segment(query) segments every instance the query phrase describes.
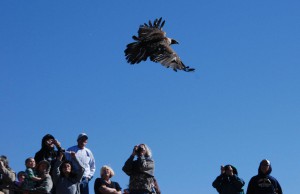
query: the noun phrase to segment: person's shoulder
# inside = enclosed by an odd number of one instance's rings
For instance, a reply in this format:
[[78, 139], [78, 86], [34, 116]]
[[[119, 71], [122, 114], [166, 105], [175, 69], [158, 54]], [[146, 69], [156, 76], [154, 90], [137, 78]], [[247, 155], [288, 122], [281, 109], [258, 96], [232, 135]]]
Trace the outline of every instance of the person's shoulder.
[[255, 180], [259, 178], [259, 175], [255, 175], [251, 177], [250, 181], [253, 180]]
[[91, 154], [92, 154], [92, 152], [89, 148], [85, 147], [84, 146], [84, 150], [85, 150]]
[[101, 178], [96, 178], [94, 182], [97, 183], [97, 182], [101, 182]]
[[67, 149], [67, 151], [71, 151], [78, 150], [78, 146], [76, 145], [72, 146]]
[[31, 168], [26, 168], [25, 172], [33, 172], [33, 169]]
[[110, 181], [114, 184], [120, 186], [118, 182], [114, 181]]
[[99, 185], [105, 185], [105, 181], [101, 178], [96, 178], [94, 184]]
[[270, 175], [268, 175], [268, 178], [274, 181], [276, 181], [278, 180], [274, 177]]

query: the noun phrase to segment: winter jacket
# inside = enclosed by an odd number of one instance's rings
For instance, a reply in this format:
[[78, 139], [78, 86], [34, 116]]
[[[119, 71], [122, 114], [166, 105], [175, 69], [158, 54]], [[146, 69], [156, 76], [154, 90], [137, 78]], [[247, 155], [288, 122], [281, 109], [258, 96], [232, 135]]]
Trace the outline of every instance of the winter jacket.
[[[53, 172], [53, 182], [55, 186], [57, 194], [80, 194], [80, 182], [82, 178], [84, 173], [84, 169], [82, 164], [79, 162], [77, 158], [75, 159], [71, 159], [74, 161], [71, 161], [75, 163], [81, 168], [76, 171], [77, 172], [72, 173], [74, 176], [65, 177], [61, 175], [60, 169], [60, 165], [63, 163], [59, 160], [56, 161], [55, 166]], [[73, 170], [74, 170], [73, 166], [72, 169]]]
[[43, 192], [50, 193], [50, 192], [53, 187], [53, 182], [51, 177], [49, 173], [50, 173], [50, 163], [48, 161], [44, 160], [42, 161], [37, 165], [37, 169], [39, 169], [39, 165], [42, 165], [40, 164], [45, 163], [47, 166], [47, 170], [44, 172], [37, 171], [39, 172], [37, 173], [39, 177], [44, 177], [44, 179], [38, 182], [37, 187], [36, 185], [36, 190]]
[[51, 165], [52, 168], [54, 165], [55, 159], [57, 158], [58, 154], [58, 153], [61, 149], [59, 146], [58, 151], [55, 151], [54, 148], [50, 149], [48, 147], [46, 142], [50, 139], [55, 139], [52, 135], [48, 134], [42, 138], [41, 147], [41, 149], [37, 152], [36, 153], [34, 158], [36, 163], [38, 164], [39, 162], [43, 160], [47, 160]]
[[[2, 169], [0, 166], [0, 177], [1, 175], [0, 183], [0, 187], [8, 187], [12, 186], [14, 181], [15, 181], [16, 177], [16, 175], [14, 171], [8, 167], [3, 167]], [[3, 192], [5, 194], [13, 194], [14, 192], [7, 189], [0, 189], [0, 193]]]
[[228, 176], [225, 174], [221, 174], [223, 175], [218, 176], [212, 184], [214, 188], [216, 188], [219, 193], [222, 194], [239, 194], [243, 193], [242, 190], [243, 185], [244, 187], [245, 182], [235, 174], [232, 176]]
[[247, 194], [282, 194], [282, 190], [280, 185], [278, 181], [273, 177], [269, 174], [272, 172], [272, 168], [270, 164], [270, 166], [268, 172], [264, 174], [261, 170], [259, 165], [258, 174], [258, 175], [252, 177], [249, 182], [247, 190]]
[[129, 188], [130, 192], [146, 192], [151, 193], [153, 190], [154, 180], [153, 182], [154, 172], [154, 162], [151, 157], [146, 157], [142, 156], [137, 158], [137, 160], [134, 160], [134, 156], [130, 156], [128, 160], [125, 163], [122, 169], [129, 177], [130, 175]]

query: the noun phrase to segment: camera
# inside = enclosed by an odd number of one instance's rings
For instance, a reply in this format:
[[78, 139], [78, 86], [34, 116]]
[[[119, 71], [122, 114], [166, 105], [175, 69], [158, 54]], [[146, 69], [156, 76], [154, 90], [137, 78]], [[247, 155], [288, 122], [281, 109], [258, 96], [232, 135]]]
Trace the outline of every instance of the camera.
[[140, 147], [137, 147], [139, 148], [135, 151], [138, 153], [140, 153], [144, 150]]
[[137, 155], [141, 155], [142, 152], [146, 150], [144, 149], [146, 148], [139, 146], [136, 151], [136, 152]]

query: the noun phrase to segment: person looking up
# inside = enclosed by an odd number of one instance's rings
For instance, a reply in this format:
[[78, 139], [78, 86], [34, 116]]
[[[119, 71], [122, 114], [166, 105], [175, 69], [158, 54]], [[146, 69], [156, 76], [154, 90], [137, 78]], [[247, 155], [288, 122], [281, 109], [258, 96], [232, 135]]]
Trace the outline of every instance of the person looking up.
[[119, 183], [112, 181], [111, 180], [111, 179], [114, 175], [115, 174], [112, 168], [106, 165], [105, 165], [101, 168], [100, 173], [101, 178], [97, 178], [95, 181], [94, 186], [94, 190], [95, 194], [121, 194], [122, 192], [121, 193], [122, 188], [120, 187]]
[[53, 187], [53, 182], [51, 177], [49, 173], [51, 168], [50, 164], [47, 160], [43, 160], [39, 162], [36, 168], [37, 170], [37, 174], [39, 177], [43, 177], [43, 179], [37, 183], [36, 190], [45, 193], [50, 193]]
[[[76, 156], [75, 152], [70, 151], [72, 152], [66, 153], [64, 154], [69, 155], [70, 155], [71, 160], [66, 160], [62, 161], [62, 160], [64, 153], [61, 152], [57, 160], [56, 160], [54, 168], [52, 178], [53, 176], [53, 181], [55, 188], [57, 194], [81, 194], [80, 191], [80, 183], [85, 170], [83, 166]], [[73, 164], [77, 164], [77, 169], [74, 168]]]
[[236, 168], [234, 166], [230, 165], [226, 165], [225, 167], [223, 166], [221, 166], [221, 174], [213, 181], [212, 186], [217, 190], [219, 194], [243, 194], [244, 192], [242, 188], [243, 187], [245, 183], [242, 179], [238, 177], [238, 173]]
[[[55, 161], [55, 160], [59, 154], [60, 151], [62, 151], [61, 145], [59, 141], [55, 139], [53, 135], [49, 134], [47, 134], [42, 138], [41, 145], [41, 149], [37, 152], [36, 153], [34, 158], [36, 163], [38, 164], [41, 161], [45, 160], [49, 162], [52, 168], [53, 168]], [[56, 150], [55, 151], [55, 146], [58, 149]]]
[[[154, 186], [154, 168], [155, 166], [150, 149], [146, 144], [141, 144], [134, 146], [132, 154], [130, 156], [125, 163], [122, 169], [130, 178], [129, 183], [129, 190], [130, 194], [148, 194], [153, 193], [155, 189]], [[135, 161], [134, 159], [136, 155], [137, 159]]]

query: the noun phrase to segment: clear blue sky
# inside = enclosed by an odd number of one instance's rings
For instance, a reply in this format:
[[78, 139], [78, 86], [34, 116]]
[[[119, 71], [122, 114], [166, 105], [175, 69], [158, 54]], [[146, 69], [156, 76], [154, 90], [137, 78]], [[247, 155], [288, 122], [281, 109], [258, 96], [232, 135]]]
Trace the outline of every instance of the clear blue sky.
[[[220, 164], [232, 164], [237, 167], [240, 177], [246, 181], [245, 190], [251, 177], [257, 174], [259, 162], [266, 157], [273, 165], [272, 175], [277, 178], [286, 194], [294, 194], [299, 192], [300, 172], [299, 162], [300, 90], [300, 1], [261, 0], [245, 1], [240, 0], [150, 1], [133, 0], [129, 1], [99, 1], [57, 0], [47, 1], [35, 0], [17, 1], [1, 0], [0, 5], [0, 116], [1, 141], [0, 154], [8, 155], [12, 169], [16, 171], [25, 170], [24, 160], [39, 150], [41, 146], [41, 138], [48, 133], [54, 135], [65, 148], [75, 145], [78, 133], [85, 132], [90, 136], [88, 146], [95, 154], [97, 169], [95, 177], [99, 177], [99, 170], [102, 165], [108, 164], [117, 172], [113, 180], [119, 182], [122, 188], [126, 188], [129, 178], [120, 170], [131, 152], [134, 145], [143, 142], [151, 147], [156, 164], [155, 173], [163, 193], [170, 194], [196, 193], [217, 194], [211, 183], [219, 173]], [[127, 64], [123, 52], [127, 44], [132, 41], [131, 36], [137, 33], [138, 25], [162, 16], [166, 21], [164, 29], [169, 37], [175, 38], [181, 43], [173, 47], [187, 66], [196, 67], [196, 73], [175, 72], [160, 65], [148, 61], [134, 66]], [[89, 186], [93, 189], [94, 178]]]

